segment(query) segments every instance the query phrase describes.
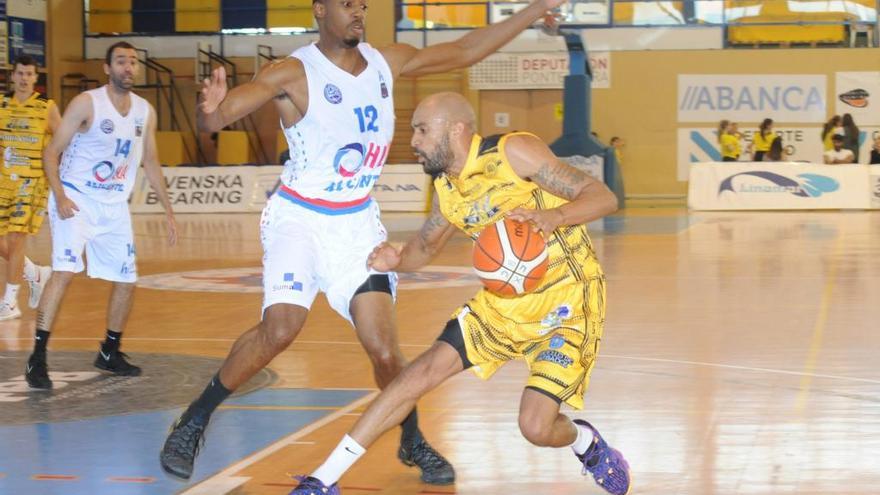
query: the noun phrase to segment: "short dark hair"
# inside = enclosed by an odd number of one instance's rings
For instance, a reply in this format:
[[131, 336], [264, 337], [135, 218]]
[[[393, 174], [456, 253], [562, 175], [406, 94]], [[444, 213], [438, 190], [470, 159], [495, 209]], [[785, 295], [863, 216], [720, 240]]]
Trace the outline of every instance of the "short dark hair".
[[115, 49], [119, 48], [137, 50], [134, 46], [129, 43], [125, 41], [120, 41], [111, 45], [107, 50], [105, 56], [105, 63], [110, 66], [112, 61], [112, 56]]
[[36, 69], [38, 66], [36, 60], [32, 57], [28, 55], [19, 55], [15, 60], [13, 64], [13, 70], [17, 65], [26, 66], [34, 66]]

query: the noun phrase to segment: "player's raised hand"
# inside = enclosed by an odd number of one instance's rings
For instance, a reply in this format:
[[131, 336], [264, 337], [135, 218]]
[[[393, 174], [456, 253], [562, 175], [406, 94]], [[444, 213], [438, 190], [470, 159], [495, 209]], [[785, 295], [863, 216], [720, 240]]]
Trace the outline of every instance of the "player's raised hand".
[[166, 214], [166, 224], [168, 232], [168, 240], [169, 246], [176, 246], [178, 238], [178, 234], [176, 222], [175, 218], [173, 214]]
[[61, 196], [56, 199], [56, 208], [59, 215], [61, 219], [67, 219], [73, 217], [79, 210], [78, 206], [71, 200], [65, 196]]
[[203, 86], [201, 91], [202, 95], [202, 101], [199, 106], [201, 111], [206, 114], [210, 114], [214, 112], [225, 98], [228, 90], [226, 79], [226, 72], [224, 66], [220, 66], [212, 71], [211, 77], [203, 80]]
[[368, 256], [367, 265], [368, 267], [381, 272], [393, 271], [400, 263], [401, 259], [400, 251], [387, 242], [383, 242], [374, 248], [373, 252]]
[[524, 223], [531, 223], [533, 231], [542, 233], [545, 237], [550, 235], [554, 231], [562, 224], [564, 217], [561, 211], [557, 209], [541, 210], [535, 210], [523, 208], [516, 208], [508, 213], [508, 218]]

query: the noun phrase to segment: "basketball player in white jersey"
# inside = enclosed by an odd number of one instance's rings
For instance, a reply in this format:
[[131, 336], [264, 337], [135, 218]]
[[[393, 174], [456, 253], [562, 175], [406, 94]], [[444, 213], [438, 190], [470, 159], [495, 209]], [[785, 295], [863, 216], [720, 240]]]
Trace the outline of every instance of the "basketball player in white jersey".
[[[393, 84], [396, 77], [432, 74], [467, 67], [488, 56], [566, 0], [537, 0], [504, 22], [473, 31], [456, 41], [419, 49], [399, 43], [379, 50], [361, 42], [365, 29], [368, 0], [313, 0], [313, 12], [319, 28], [319, 42], [296, 50], [292, 56], [263, 68], [252, 81], [227, 92], [225, 72], [221, 66], [204, 85], [198, 116], [202, 131], [215, 131], [249, 114], [275, 98], [291, 153], [285, 166], [281, 187], [264, 209], [261, 225], [264, 256], [262, 321], [239, 338], [215, 378], [175, 423], [159, 457], [163, 470], [188, 480], [211, 413], [229, 395], [291, 344], [302, 328], [317, 291], [323, 291], [333, 309], [352, 324], [373, 365], [375, 379], [380, 388], [386, 387], [406, 364], [397, 341], [393, 307], [397, 275], [368, 270], [366, 261], [373, 248], [387, 238], [379, 217], [379, 208], [369, 196], [387, 157], [394, 127]], [[401, 424], [403, 430], [398, 456], [403, 463], [420, 467], [422, 480], [433, 485], [454, 483], [454, 468], [425, 441], [418, 429], [415, 409]]]
[[[48, 209], [52, 234], [52, 275], [44, 291], [38, 307], [34, 350], [27, 363], [26, 380], [32, 388], [49, 389], [53, 386], [48, 374], [46, 349], [52, 325], [62, 298], [73, 275], [84, 270], [83, 251], [86, 255], [89, 276], [113, 282], [108, 310], [106, 337], [94, 362], [97, 368], [122, 376], [140, 375], [140, 368], [129, 363], [119, 350], [122, 334], [131, 306], [134, 284], [137, 277], [134, 243], [128, 202], [141, 161], [149, 182], [158, 195], [166, 213], [169, 244], [174, 245], [177, 237], [175, 221], [158, 160], [155, 137], [156, 114], [148, 102], [131, 91], [138, 68], [136, 52], [133, 46], [120, 41], [107, 49], [104, 70], [109, 77], [108, 84], [76, 96], [66, 109], [60, 125], [43, 154], [43, 164], [51, 192]], [[63, 150], [63, 156], [59, 169], [59, 157]]]

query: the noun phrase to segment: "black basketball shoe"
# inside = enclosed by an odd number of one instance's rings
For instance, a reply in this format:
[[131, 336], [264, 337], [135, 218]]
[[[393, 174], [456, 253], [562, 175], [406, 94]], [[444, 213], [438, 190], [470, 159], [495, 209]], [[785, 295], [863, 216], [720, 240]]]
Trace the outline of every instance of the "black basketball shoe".
[[417, 466], [421, 471], [421, 480], [426, 483], [436, 485], [446, 485], [454, 483], [455, 479], [455, 473], [453, 468], [449, 462], [440, 454], [430, 446], [420, 433], [415, 439], [407, 442], [402, 440], [398, 453], [398, 457], [406, 466]]

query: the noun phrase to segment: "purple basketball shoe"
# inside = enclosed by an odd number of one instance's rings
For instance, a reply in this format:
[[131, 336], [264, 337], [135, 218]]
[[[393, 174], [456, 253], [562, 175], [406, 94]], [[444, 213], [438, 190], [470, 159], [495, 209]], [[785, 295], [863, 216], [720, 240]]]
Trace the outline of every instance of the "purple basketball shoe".
[[308, 476], [296, 476], [295, 478], [300, 482], [298, 486], [291, 491], [289, 495], [340, 495], [341, 493], [337, 483], [335, 483], [329, 487], [325, 485], [318, 479]]
[[613, 495], [625, 495], [629, 493], [631, 482], [628, 463], [619, 451], [609, 446], [596, 429], [586, 421], [575, 419], [574, 423], [585, 427], [591, 432], [593, 439], [590, 449], [583, 455], [575, 455], [582, 464], [582, 474], [590, 473], [598, 485], [608, 492]]

